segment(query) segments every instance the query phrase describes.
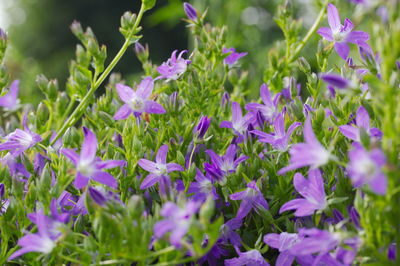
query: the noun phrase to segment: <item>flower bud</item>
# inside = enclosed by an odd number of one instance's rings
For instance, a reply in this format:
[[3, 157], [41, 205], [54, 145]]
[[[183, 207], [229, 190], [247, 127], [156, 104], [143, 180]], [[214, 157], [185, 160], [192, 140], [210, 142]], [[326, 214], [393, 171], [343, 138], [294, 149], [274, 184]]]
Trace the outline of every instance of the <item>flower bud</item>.
[[186, 2], [182, 5], [184, 6], [184, 10], [187, 16], [190, 20], [196, 21], [197, 19], [197, 12], [195, 8], [190, 4]]
[[103, 206], [107, 200], [106, 199], [102, 193], [95, 189], [91, 187], [88, 188], [90, 189], [88, 189], [90, 197], [94, 200], [93, 201], [97, 203], [98, 205]]
[[3, 183], [1, 183], [0, 186], [0, 199], [3, 199], [5, 194], [5, 187]]
[[202, 116], [198, 124], [195, 129], [195, 133], [199, 139], [202, 139], [206, 133], [210, 125], [211, 118], [209, 118], [206, 116]]

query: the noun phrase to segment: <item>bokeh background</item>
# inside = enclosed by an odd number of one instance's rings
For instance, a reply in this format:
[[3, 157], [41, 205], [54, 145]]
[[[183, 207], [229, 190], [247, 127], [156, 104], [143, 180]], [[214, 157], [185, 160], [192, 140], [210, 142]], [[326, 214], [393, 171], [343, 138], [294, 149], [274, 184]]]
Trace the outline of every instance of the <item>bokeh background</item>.
[[[140, 0], [33, 0], [0, 0], [0, 26], [8, 32], [11, 46], [8, 50], [7, 59], [7, 67], [13, 78], [21, 79], [21, 99], [36, 103], [42, 96], [36, 87], [35, 80], [38, 74], [43, 73], [49, 78], [57, 78], [62, 89], [68, 75], [68, 63], [74, 56], [75, 46], [78, 42], [69, 29], [70, 24], [75, 20], [80, 21], [84, 27], [90, 26], [95, 33], [100, 43], [107, 46], [109, 61], [115, 55], [123, 42], [123, 38], [118, 30], [121, 16], [127, 9], [137, 13], [140, 6]], [[262, 73], [268, 57], [268, 53], [273, 42], [283, 38], [282, 33], [273, 20], [273, 15], [283, 0], [196, 0], [190, 1], [200, 12], [208, 9], [207, 20], [216, 26], [228, 25], [228, 47], [234, 47], [240, 51], [246, 51], [250, 53], [242, 61], [243, 69], [248, 69], [252, 88], [256, 92], [262, 80]], [[182, 19], [185, 15], [182, 7], [183, 1], [179, 0], [158, 0], [156, 7], [146, 14], [143, 23], [143, 39], [139, 42], [148, 44], [150, 48], [150, 58], [156, 65], [166, 60], [174, 49], [190, 49], [189, 34]], [[303, 25], [305, 29], [309, 28], [316, 16], [317, 11], [313, 0], [292, 0], [297, 17], [303, 18]], [[141, 68], [131, 48], [114, 70], [123, 74], [125, 78], [140, 74]], [[315, 36], [315, 42], [319, 39]]]

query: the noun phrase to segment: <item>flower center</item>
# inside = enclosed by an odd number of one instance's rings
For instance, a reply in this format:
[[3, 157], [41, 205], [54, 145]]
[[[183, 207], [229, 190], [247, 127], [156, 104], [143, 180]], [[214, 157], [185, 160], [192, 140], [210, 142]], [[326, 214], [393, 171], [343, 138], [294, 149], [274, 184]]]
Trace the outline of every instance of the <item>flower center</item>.
[[81, 160], [78, 165], [77, 168], [78, 171], [83, 175], [87, 177], [88, 177], [92, 176], [95, 170], [91, 161], [83, 160]]
[[167, 168], [165, 164], [158, 164], [157, 162], [156, 166], [157, 170], [156, 171], [158, 175], [166, 175], [167, 173]]
[[135, 111], [142, 111], [144, 108], [144, 103], [143, 99], [137, 98], [139, 97], [136, 97], [132, 98], [130, 103], [129, 104], [130, 107]]

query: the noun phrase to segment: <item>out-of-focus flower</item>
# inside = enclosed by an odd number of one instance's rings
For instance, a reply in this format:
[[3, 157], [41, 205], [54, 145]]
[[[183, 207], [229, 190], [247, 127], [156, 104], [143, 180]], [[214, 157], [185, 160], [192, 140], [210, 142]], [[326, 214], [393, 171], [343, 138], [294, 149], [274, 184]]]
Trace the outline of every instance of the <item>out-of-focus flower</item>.
[[356, 118], [356, 126], [352, 125], [345, 125], [339, 126], [339, 129], [342, 134], [348, 138], [354, 141], [360, 142], [361, 140], [361, 135], [359, 130], [364, 129], [366, 133], [375, 138], [380, 139], [383, 135], [381, 131], [377, 128], [370, 128], [370, 118], [368, 113], [366, 109], [362, 106], [360, 106], [357, 111]]
[[293, 145], [289, 152], [291, 156], [289, 165], [279, 170], [277, 174], [283, 174], [289, 171], [300, 168], [306, 166], [310, 166], [312, 170], [320, 167], [320, 166], [324, 165], [329, 162], [330, 156], [330, 152], [325, 149], [320, 143], [317, 139], [312, 129], [310, 116], [308, 116], [305, 123], [304, 130], [304, 135], [305, 143], [300, 143]]
[[278, 113], [277, 114], [277, 109], [280, 97], [280, 94], [276, 94], [272, 100], [272, 98], [271, 94], [267, 85], [266, 84], [262, 84], [260, 88], [260, 95], [262, 100], [264, 104], [254, 103], [250, 103], [246, 104], [245, 109], [251, 111], [260, 111], [263, 116], [265, 120], [271, 123], [275, 118]]
[[268, 134], [262, 131], [256, 130], [251, 131], [251, 133], [256, 135], [259, 136], [259, 140], [260, 142], [269, 143], [274, 147], [272, 148], [282, 151], [286, 151], [288, 147], [288, 143], [291, 135], [295, 129], [301, 125], [301, 123], [300, 122], [296, 122], [290, 125], [287, 132], [285, 132], [284, 119], [283, 115], [280, 112], [276, 117], [274, 123], [274, 133], [272, 134]]
[[26, 150], [32, 147], [42, 140], [41, 136], [31, 131], [27, 125], [27, 117], [28, 116], [24, 115], [23, 122], [24, 130], [18, 129], [11, 133], [5, 137], [6, 141], [0, 144], [0, 150], [8, 150], [15, 157], [21, 154]]
[[289, 250], [290, 250], [293, 245], [300, 241], [298, 234], [294, 233], [290, 233], [284, 232], [280, 234], [271, 233], [264, 236], [264, 243], [265, 243], [271, 247], [279, 250], [280, 253], [276, 261], [276, 266], [281, 266], [292, 265], [293, 262], [295, 258], [295, 256], [291, 254]]
[[178, 248], [181, 247], [181, 243], [182, 239], [189, 229], [190, 225], [192, 221], [192, 216], [198, 212], [200, 206], [199, 202], [189, 201], [186, 205], [181, 208], [174, 203], [170, 202], [165, 203], [160, 213], [165, 219], [160, 221], [155, 224], [154, 229], [154, 238], [159, 239], [165, 235], [166, 233], [171, 232], [169, 239], [171, 244]]
[[162, 145], [159, 149], [157, 153], [155, 162], [145, 159], [140, 159], [138, 162], [139, 166], [150, 173], [142, 182], [140, 186], [141, 189], [146, 189], [161, 181], [161, 186], [165, 185], [168, 186], [168, 184], [164, 184], [166, 178], [169, 181], [168, 173], [175, 171], [184, 171], [183, 167], [178, 164], [174, 163], [167, 163], [166, 161], [168, 150], [168, 145]]
[[368, 33], [361, 31], [352, 31], [354, 27], [353, 23], [347, 18], [344, 21], [343, 26], [341, 23], [339, 14], [337, 8], [332, 4], [328, 4], [327, 11], [328, 9], [328, 21], [330, 28], [322, 27], [316, 32], [329, 42], [334, 42], [334, 46], [337, 53], [345, 60], [347, 59], [349, 52], [349, 47], [347, 43], [353, 43], [359, 45], [359, 43], [364, 43], [368, 41], [369, 37]]
[[347, 167], [348, 173], [355, 188], [368, 184], [369, 188], [374, 192], [382, 195], [386, 193], [387, 187], [387, 180], [385, 175], [382, 170], [383, 167], [386, 163], [386, 159], [384, 154], [382, 150], [375, 148], [370, 151], [365, 150], [361, 145], [357, 144], [352, 146], [354, 147], [349, 153], [349, 157], [350, 161]]
[[191, 63], [191, 61], [189, 60], [183, 59], [182, 57], [187, 51], [185, 50], [181, 51], [178, 56], [178, 58], [176, 55], [178, 50], [174, 50], [170, 58], [160, 66], [157, 69], [157, 70], [161, 76], [159, 78], [170, 80], [177, 80], [182, 74], [186, 72], [187, 69], [187, 65]]
[[237, 53], [235, 49], [236, 48], [223, 48], [222, 51], [223, 54], [230, 54], [224, 59], [224, 63], [230, 67], [231, 67], [241, 58], [247, 55], [248, 54], [247, 52]]
[[101, 171], [104, 169], [107, 169], [124, 166], [127, 162], [120, 160], [112, 160], [102, 161], [100, 158], [96, 157], [97, 145], [97, 139], [94, 133], [87, 128], [83, 126], [84, 140], [80, 155], [78, 155], [74, 149], [67, 149], [65, 148], [61, 150], [61, 153], [65, 155], [73, 163], [77, 170], [76, 178], [75, 179], [74, 184], [77, 189], [80, 189], [86, 186], [91, 179], [105, 185], [115, 189], [118, 187], [118, 183], [112, 175], [106, 172]]
[[247, 266], [251, 265], [264, 266], [269, 266], [270, 264], [265, 261], [265, 260], [258, 250], [249, 250], [251, 251], [244, 252], [240, 252], [238, 258], [227, 259], [224, 261], [225, 265], [226, 266]]
[[184, 10], [187, 16], [190, 20], [196, 21], [197, 19], [197, 12], [195, 8], [190, 4], [186, 2], [185, 1], [183, 5], [184, 9]]
[[133, 112], [136, 116], [140, 116], [143, 112], [150, 113], [158, 114], [162, 114], [166, 112], [164, 108], [158, 103], [148, 99], [151, 95], [154, 85], [154, 80], [150, 77], [146, 77], [138, 86], [137, 90], [135, 91], [131, 88], [125, 85], [119, 83], [116, 86], [117, 91], [120, 98], [125, 104], [118, 110], [114, 116], [115, 119], [118, 120], [126, 119]]
[[18, 94], [19, 90], [19, 82], [20, 81], [16, 80], [11, 83], [9, 91], [3, 96], [0, 97], [0, 106], [4, 107], [6, 110], [10, 110], [11, 111], [16, 110], [19, 106]]
[[22, 248], [14, 252], [8, 259], [10, 261], [26, 253], [33, 252], [38, 252], [48, 254], [53, 250], [56, 245], [57, 240], [62, 234], [59, 228], [63, 224], [45, 215], [44, 214], [42, 209], [36, 213], [35, 218], [35, 223], [38, 229], [38, 232], [33, 234], [28, 234], [24, 236], [18, 240], [18, 245], [22, 247]]
[[257, 186], [255, 181], [251, 181], [251, 182], [247, 184], [247, 189], [243, 191], [237, 192], [230, 195], [229, 198], [232, 200], [241, 200], [241, 203], [237, 213], [236, 218], [240, 219], [246, 217], [249, 212], [253, 209], [257, 212], [258, 212], [260, 208], [268, 209], [269, 208], [268, 204], [263, 195]]
[[324, 188], [324, 183], [319, 169], [309, 170], [309, 178], [305, 179], [303, 175], [297, 172], [294, 177], [293, 182], [295, 188], [300, 195], [304, 197], [303, 199], [295, 199], [288, 202], [283, 205], [280, 209], [279, 213], [281, 213], [290, 210], [297, 210], [294, 214], [295, 216], [299, 217], [311, 215], [317, 210], [324, 210], [327, 206], [326, 196]]
[[350, 86], [350, 82], [346, 79], [339, 75], [330, 73], [325, 74], [321, 75], [321, 79], [329, 85], [333, 86], [334, 88], [343, 89], [347, 88]]

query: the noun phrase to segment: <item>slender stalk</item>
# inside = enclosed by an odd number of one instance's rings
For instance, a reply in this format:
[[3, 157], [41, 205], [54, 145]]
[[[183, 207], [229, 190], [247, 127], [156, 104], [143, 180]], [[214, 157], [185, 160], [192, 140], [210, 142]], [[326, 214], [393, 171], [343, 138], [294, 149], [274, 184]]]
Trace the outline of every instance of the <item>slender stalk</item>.
[[294, 61], [297, 57], [306, 44], [316, 31], [320, 24], [323, 18], [326, 11], [326, 9], [327, 3], [325, 2], [319, 13], [317, 18], [312, 26], [309, 30], [306, 35], [301, 41], [294, 52], [289, 59], [289, 63]]
[[75, 124], [80, 118], [87, 107], [89, 103], [91, 97], [98, 88], [104, 81], [122, 57], [128, 48], [131, 44], [131, 40], [132, 35], [136, 30], [142, 18], [145, 11], [146, 11], [144, 5], [142, 4], [134, 25], [132, 28], [128, 37], [119, 51], [111, 62], [100, 76], [96, 81], [92, 83], [91, 87], [83, 99], [57, 133], [57, 134], [50, 144], [52, 145], [64, 134], [67, 129]]

